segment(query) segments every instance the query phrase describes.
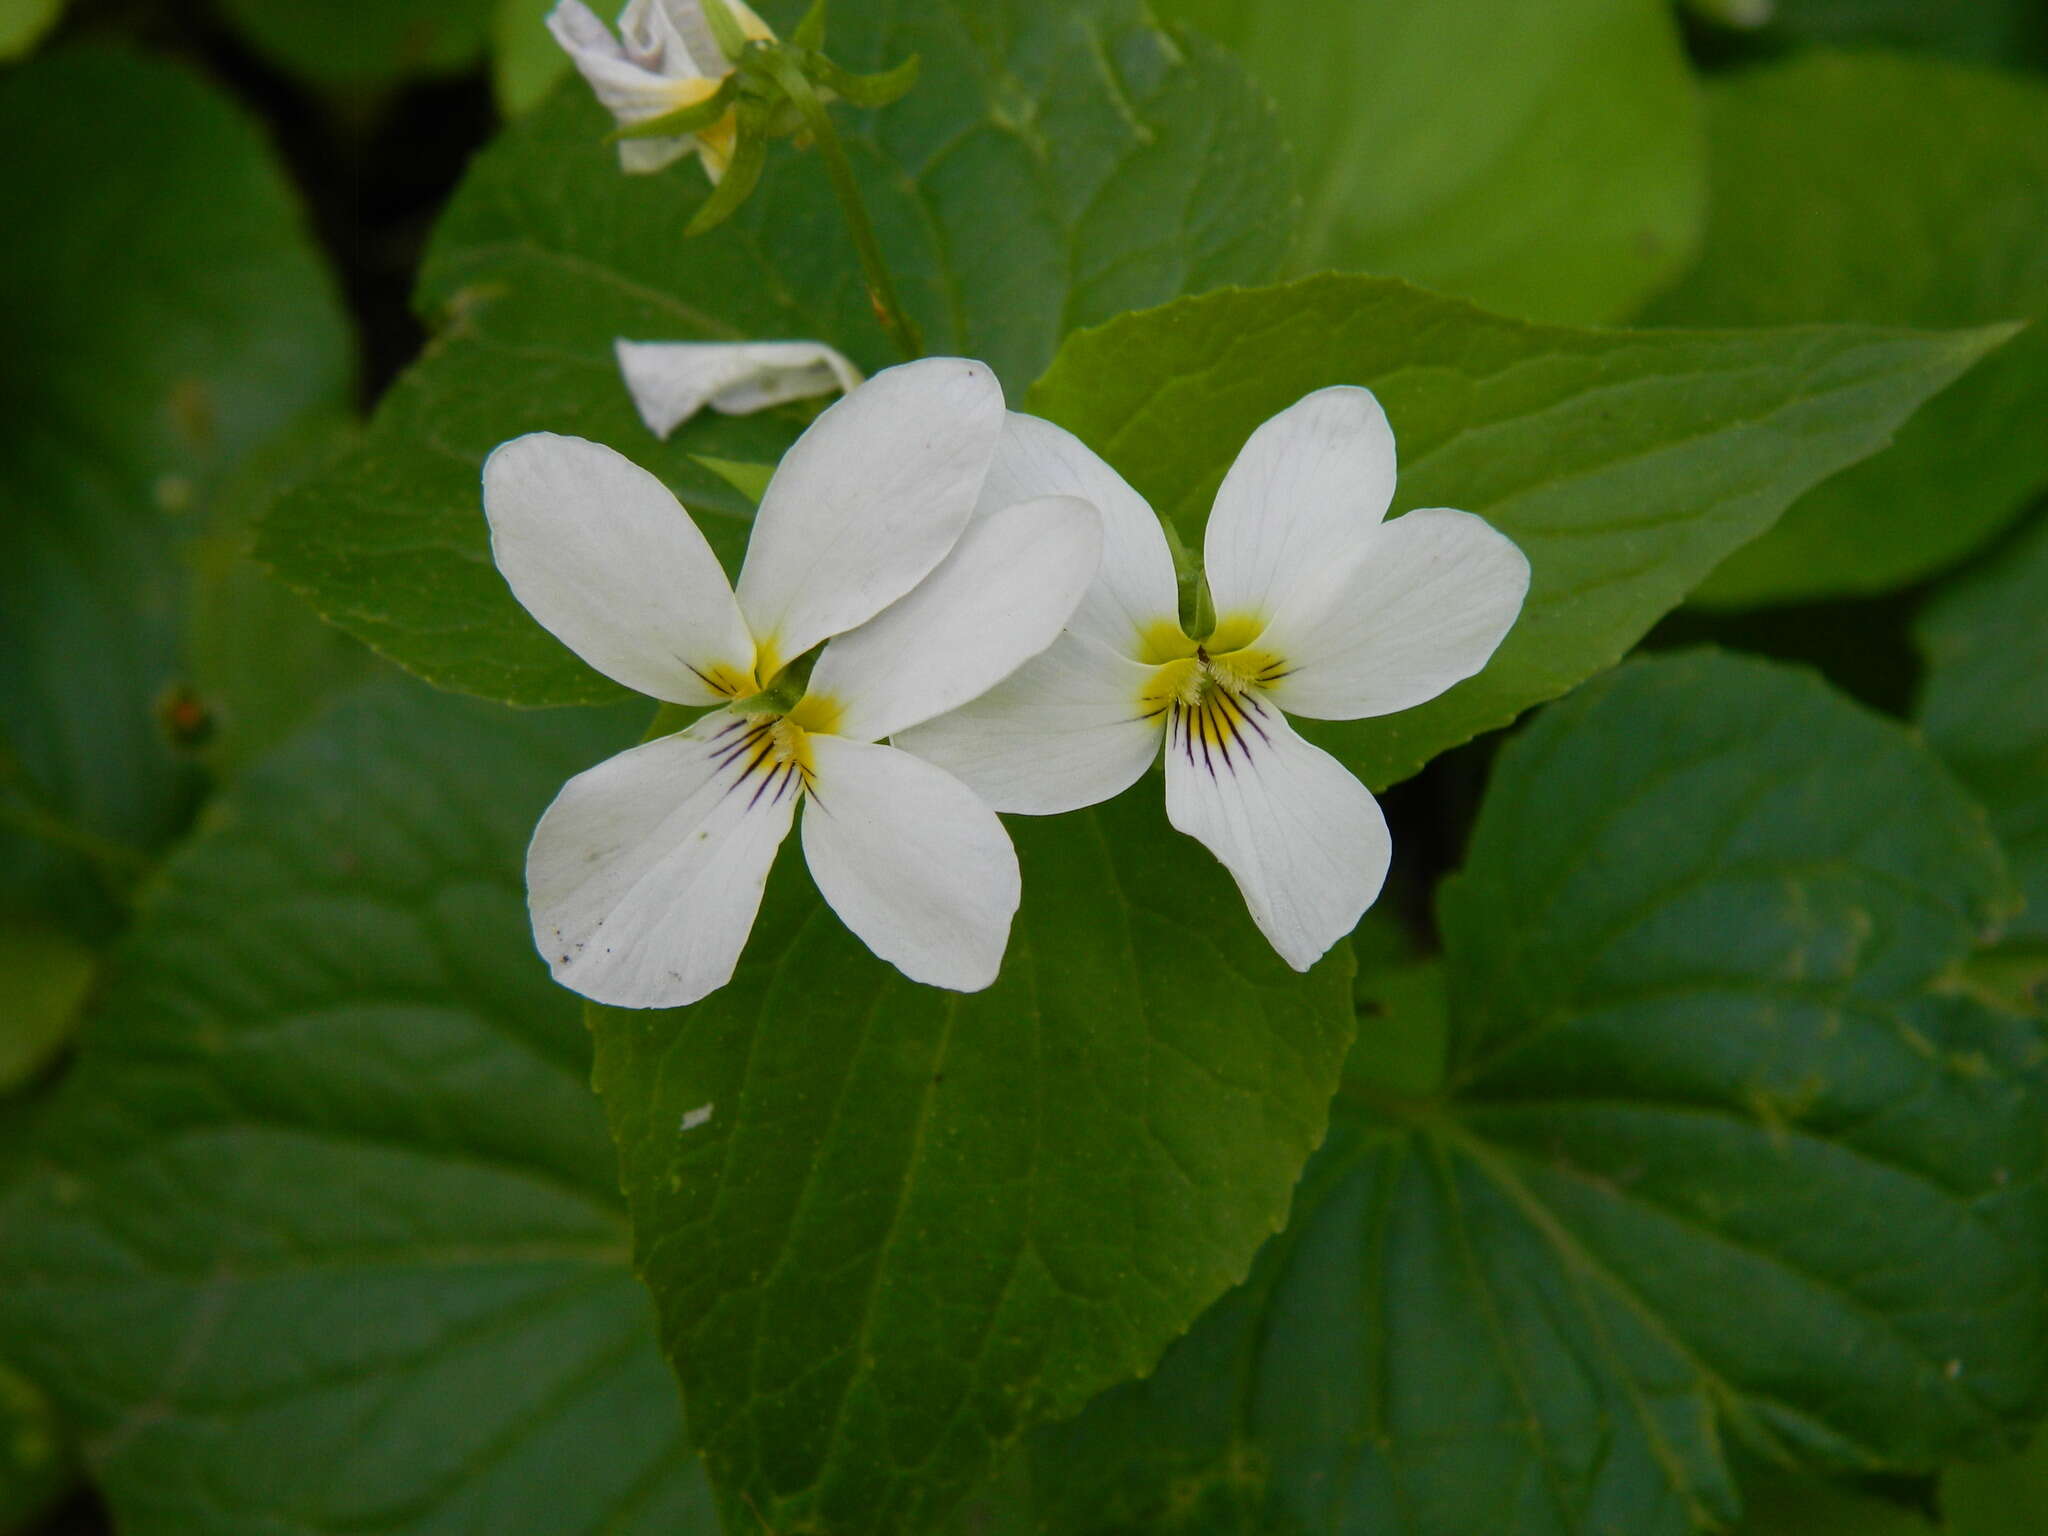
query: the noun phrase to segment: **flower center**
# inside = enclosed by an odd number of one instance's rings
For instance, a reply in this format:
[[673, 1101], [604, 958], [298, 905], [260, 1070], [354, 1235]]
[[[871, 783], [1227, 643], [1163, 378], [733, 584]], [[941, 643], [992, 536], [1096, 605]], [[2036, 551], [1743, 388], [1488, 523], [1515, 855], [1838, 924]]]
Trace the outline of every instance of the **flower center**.
[[747, 792], [749, 809], [762, 802], [773, 803], [792, 793], [812, 792], [814, 785], [814, 762], [809, 737], [835, 724], [841, 712], [832, 700], [806, 697], [786, 714], [735, 715], [712, 738], [717, 766], [734, 774], [724, 793]]
[[1164, 718], [1169, 750], [1181, 752], [1189, 762], [1203, 765], [1213, 774], [1221, 768], [1233, 769], [1253, 742], [1269, 739], [1265, 719], [1268, 707], [1258, 696], [1287, 670], [1284, 661], [1271, 653], [1247, 646], [1217, 654], [1209, 648], [1211, 642], [1187, 642], [1191, 652], [1156, 666], [1140, 694], [1140, 714], [1144, 719]]

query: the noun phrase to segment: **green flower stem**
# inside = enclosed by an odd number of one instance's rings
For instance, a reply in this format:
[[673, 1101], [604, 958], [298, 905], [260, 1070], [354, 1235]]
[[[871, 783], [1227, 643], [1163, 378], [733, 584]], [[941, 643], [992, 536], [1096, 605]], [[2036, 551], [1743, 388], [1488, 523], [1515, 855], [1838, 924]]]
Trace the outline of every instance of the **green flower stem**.
[[797, 107], [826, 165], [863, 269], [868, 295], [878, 319], [906, 360], [924, 356], [920, 332], [900, 303], [851, 166], [826, 106], [796, 63], [778, 51], [769, 50], [766, 60], [788, 98]]

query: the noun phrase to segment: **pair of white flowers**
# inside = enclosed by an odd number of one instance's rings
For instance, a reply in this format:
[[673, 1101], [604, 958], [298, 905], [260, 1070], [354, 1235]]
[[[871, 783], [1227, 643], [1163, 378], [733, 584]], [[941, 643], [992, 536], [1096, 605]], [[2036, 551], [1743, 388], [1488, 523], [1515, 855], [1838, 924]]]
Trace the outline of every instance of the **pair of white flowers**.
[[503, 444], [484, 466], [484, 493], [496, 562], [534, 617], [599, 671], [652, 698], [710, 710], [687, 728], [624, 753], [572, 779], [540, 820], [526, 868], [535, 938], [560, 982], [622, 1007], [695, 1002], [729, 980], [751, 929], [775, 852], [800, 814], [804, 857], [825, 901], [870, 949], [920, 983], [976, 991], [996, 979], [1021, 890], [1017, 859], [996, 812], [1055, 814], [1106, 800], [1135, 784], [1164, 750], [1168, 818], [1211, 850], [1235, 878], [1257, 925], [1288, 963], [1304, 970], [1353, 928], [1384, 882], [1391, 846], [1377, 802], [1340, 763], [1296, 734], [1284, 714], [1348, 720], [1418, 704], [1482, 668], [1519, 613], [1529, 568], [1514, 544], [1469, 513], [1429, 509], [1384, 522], [1396, 479], [1393, 435], [1370, 391], [1339, 387], [1314, 393], [1255, 431], [1219, 489], [1204, 543], [1214, 630], [1184, 632], [1174, 563], [1157, 517], [1117, 473], [1063, 429], [1007, 410], [990, 370], [969, 360], [929, 359], [881, 372], [824, 412], [783, 459], [763, 497], [736, 589], [687, 514], [659, 481], [608, 447], [541, 433]]

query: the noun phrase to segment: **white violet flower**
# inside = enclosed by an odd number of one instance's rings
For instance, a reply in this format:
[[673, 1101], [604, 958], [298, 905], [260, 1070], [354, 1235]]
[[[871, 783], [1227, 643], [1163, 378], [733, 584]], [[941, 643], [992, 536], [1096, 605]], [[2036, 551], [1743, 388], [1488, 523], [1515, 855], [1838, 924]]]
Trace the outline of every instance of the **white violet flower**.
[[[558, 982], [620, 1007], [676, 1006], [697, 1000], [729, 980], [756, 916], [771, 864], [802, 803], [803, 853], [824, 899], [875, 953], [921, 983], [974, 991], [995, 979], [1020, 894], [1016, 855], [996, 815], [955, 777], [880, 739], [971, 700], [1051, 643], [1093, 579], [1101, 557], [1100, 518], [1072, 497], [1037, 498], [970, 520], [1004, 421], [1001, 388], [983, 365], [958, 359], [929, 359], [885, 371], [826, 410], [785, 456], [763, 495], [736, 591], [690, 517], [658, 479], [608, 448], [576, 438], [536, 433], [500, 446], [484, 466], [484, 494], [495, 559], [521, 603], [592, 666], [639, 692], [683, 706], [720, 706], [683, 730], [624, 752], [570, 780], [540, 820], [527, 855], [533, 933]], [[803, 687], [774, 682], [782, 668], [830, 637]]]
[[859, 369], [836, 349], [817, 341], [713, 342], [639, 342], [617, 339], [614, 349], [625, 383], [642, 420], [656, 436], [664, 438], [707, 406], [726, 415], [748, 414], [796, 400], [853, 389], [863, 381]]
[[[547, 16], [548, 28], [620, 127], [630, 127], [702, 103], [715, 94], [733, 66], [719, 47], [698, 0], [630, 0], [619, 17], [617, 37], [582, 0], [562, 0]], [[709, 127], [689, 135], [623, 140], [618, 145], [622, 169], [632, 173], [655, 173], [694, 150], [713, 185], [720, 180], [732, 158], [736, 132], [735, 116], [729, 111]], [[727, 0], [728, 8], [748, 39], [772, 40], [774, 33], [742, 0]]]
[[1221, 484], [1207, 525], [1203, 554], [1216, 625], [1207, 636], [1190, 637], [1180, 624], [1175, 568], [1163, 530], [1144, 500], [1071, 434], [1033, 417], [1010, 415], [983, 497], [987, 506], [1045, 494], [1076, 494], [1103, 515], [1104, 555], [1099, 577], [1054, 646], [970, 706], [900, 735], [897, 744], [949, 769], [999, 811], [1049, 815], [1109, 799], [1134, 783], [1164, 748], [1168, 819], [1209, 848], [1233, 875], [1260, 930], [1290, 965], [1304, 971], [1354, 927], [1381, 890], [1392, 849], [1375, 797], [1333, 757], [1295, 734], [1282, 712], [1324, 720], [1385, 715], [1420, 704], [1482, 669], [1518, 616], [1529, 582], [1529, 563], [1513, 543], [1475, 515], [1447, 509], [1417, 510], [1385, 522], [1396, 481], [1395, 443], [1385, 415], [1369, 390], [1339, 386], [1311, 394], [1254, 431]]

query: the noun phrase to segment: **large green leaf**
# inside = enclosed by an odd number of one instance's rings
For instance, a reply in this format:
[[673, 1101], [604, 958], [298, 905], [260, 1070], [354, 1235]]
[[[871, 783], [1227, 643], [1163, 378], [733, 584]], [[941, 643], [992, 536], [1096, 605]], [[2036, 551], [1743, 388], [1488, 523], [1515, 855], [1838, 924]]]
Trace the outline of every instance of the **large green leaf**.
[[629, 1255], [614, 1159], [586, 1081], [589, 1049], [574, 999], [554, 988], [530, 943], [519, 864], [535, 816], [565, 777], [632, 737], [634, 723], [610, 712], [527, 717], [389, 684], [343, 706], [223, 795], [206, 834], [174, 858], [125, 947], [82, 1054], [38, 1131], [30, 1172], [0, 1200], [0, 1349], [41, 1382], [82, 1430], [88, 1465], [133, 1536], [492, 1532], [496, 1536], [710, 1532], [709, 1506]]
[[256, 48], [283, 67], [312, 80], [333, 85], [375, 85], [408, 76], [457, 70], [473, 62], [483, 49], [494, 0], [214, 0], [221, 12]]
[[1539, 327], [1501, 318], [1382, 279], [1330, 277], [1186, 300], [1075, 336], [1031, 395], [1032, 407], [1086, 438], [1198, 547], [1208, 505], [1226, 468], [1257, 424], [1316, 388], [1343, 383], [1373, 387], [1392, 418], [1403, 466], [1395, 508], [1451, 505], [1483, 515], [1523, 547], [1535, 574], [1522, 618], [1484, 672], [1424, 707], [1383, 719], [1313, 727], [1311, 734], [1377, 787], [1409, 774], [1432, 756], [1609, 667], [1731, 551], [1762, 531], [1806, 488], [1881, 445], [1902, 419], [1997, 341], [1997, 333], [1939, 335], [1840, 327], [1743, 334], [1620, 333]]
[[[211, 522], [216, 493], [249, 457], [308, 414], [335, 410], [350, 390], [351, 357], [337, 296], [256, 126], [230, 103], [178, 67], [125, 53], [79, 50], [42, 56], [0, 79], [0, 141], [18, 147], [0, 158], [0, 194], [11, 232], [0, 258], [0, 608], [0, 810], [66, 834], [69, 848], [0, 830], [0, 907], [60, 914], [90, 937], [104, 931], [114, 916], [89, 860], [75, 849], [110, 840], [147, 853], [181, 828], [202, 785], [199, 765], [159, 721], [166, 693], [187, 678], [184, 631], [193, 583], [184, 550]], [[113, 856], [99, 866], [126, 875], [134, 859]]]
[[2012, 929], [2015, 937], [2048, 945], [2048, 516], [1990, 564], [1943, 589], [1922, 614], [1915, 633], [1928, 667], [1916, 715], [1930, 742], [1985, 805], [2024, 891], [2028, 907]]
[[[602, 137], [610, 122], [573, 80], [480, 158], [440, 226], [420, 288], [421, 305], [450, 317], [442, 340], [390, 393], [361, 452], [278, 510], [263, 550], [329, 617], [439, 685], [527, 704], [590, 702], [618, 694], [530, 620], [488, 562], [477, 465], [500, 440], [545, 428], [607, 441], [667, 477], [730, 563], [745, 543], [749, 505], [693, 456], [773, 463], [806, 417], [794, 408], [740, 421], [709, 417], [659, 444], [634, 416], [612, 356], [613, 339], [801, 337], [829, 340], [870, 369], [892, 362], [816, 155], [778, 154], [763, 188], [730, 224], [696, 241], [680, 234], [704, 184], [693, 162], [654, 177], [625, 177]], [[923, 55], [923, 81], [908, 99], [881, 113], [843, 113], [880, 240], [932, 351], [984, 358], [1018, 399], [1069, 328], [1196, 289], [1269, 277], [1291, 233], [1292, 205], [1270, 109], [1214, 45], [1176, 41], [1154, 27], [1136, 0], [906, 0], [906, 4], [835, 11], [832, 50], [854, 68]]]
[[736, 981], [701, 1005], [669, 1014], [594, 1010], [600, 1086], [620, 1148], [639, 1256], [684, 1386], [694, 1434], [735, 1527], [847, 1536], [928, 1528], [1020, 1430], [1139, 1373], [1246, 1269], [1261, 1241], [1282, 1224], [1296, 1175], [1322, 1134], [1352, 1022], [1349, 955], [1341, 951], [1304, 977], [1285, 969], [1246, 920], [1237, 891], [1202, 849], [1168, 830], [1157, 794], [1134, 794], [1087, 814], [1014, 821], [1025, 897], [997, 985], [969, 996], [914, 986], [867, 953], [823, 906], [787, 848]]
[[1590, 323], [1621, 318], [1679, 271], [1696, 244], [1706, 190], [1697, 95], [1666, 0], [1552, 0], [1542, 5], [1503, 5], [1497, 0], [1345, 0], [1165, 0], [1160, 10], [1230, 44], [1272, 92], [1298, 159], [1306, 204], [1297, 266], [1384, 272], [1531, 318]]
[[1730, 1448], [1838, 1470], [1925, 1469], [1950, 1453], [2009, 1444], [2038, 1404], [2048, 1333], [2039, 1276], [2048, 1253], [2048, 1119], [2034, 1075], [2035, 1031], [1928, 989], [2011, 902], [2006, 874], [1978, 811], [1909, 734], [1787, 668], [1709, 653], [1631, 664], [1549, 710], [1500, 756], [1464, 871], [1441, 892], [1453, 1044], [1439, 1091], [1396, 1096], [1356, 1071], [1285, 1233], [1145, 1384], [1124, 1387], [1033, 1444], [1041, 1527], [1050, 1531], [1371, 1532], [1397, 1536], [1678, 1536], [1734, 1517]]
[[[1815, 57], [1715, 82], [1709, 97], [1714, 200], [1699, 265], [1651, 311], [1657, 321], [1676, 324], [1768, 325], [1827, 320], [1944, 327], [2048, 318], [2048, 82], [1929, 60], [1869, 55]], [[1734, 556], [1701, 593], [1716, 604], [1781, 601], [1894, 587], [1955, 560], [2018, 512], [2048, 481], [2039, 423], [2048, 415], [2048, 327], [2036, 324], [1907, 423], [1895, 447], [1810, 493], [1773, 532]]]

